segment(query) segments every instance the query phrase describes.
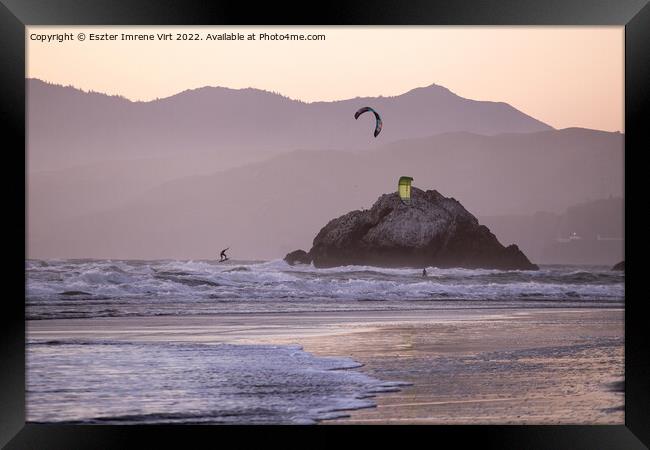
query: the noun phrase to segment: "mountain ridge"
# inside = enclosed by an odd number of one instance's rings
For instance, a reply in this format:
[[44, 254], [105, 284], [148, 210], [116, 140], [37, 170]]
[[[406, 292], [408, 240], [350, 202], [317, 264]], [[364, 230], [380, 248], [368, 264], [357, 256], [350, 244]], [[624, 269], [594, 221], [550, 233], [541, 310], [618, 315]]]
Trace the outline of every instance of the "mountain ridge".
[[[105, 160], [182, 155], [189, 160], [199, 154], [212, 153], [213, 165], [228, 168], [290, 150], [301, 149], [327, 149], [350, 150], [371, 149], [390, 142], [452, 131], [468, 131], [485, 135], [493, 135], [505, 132], [534, 132], [553, 128], [504, 103], [487, 102], [465, 99], [438, 85], [415, 89], [394, 97], [368, 97], [329, 102], [304, 103], [275, 93], [256, 89], [204, 88], [188, 90], [174, 96], [147, 102], [133, 102], [123, 97], [83, 91], [76, 88], [50, 84], [34, 79], [27, 79], [28, 168], [35, 171], [60, 168]], [[379, 110], [385, 126], [377, 138], [372, 138], [370, 117], [363, 116], [354, 121], [354, 111], [369, 104]]]
[[505, 102], [499, 102], [484, 100], [471, 99], [460, 96], [444, 86], [434, 83], [424, 86], [415, 87], [399, 94], [386, 96], [382, 95], [372, 96], [359, 96], [347, 98], [331, 100], [319, 100], [307, 101], [285, 95], [281, 93], [265, 89], [252, 87], [238, 88], [231, 88], [226, 86], [208, 85], [185, 89], [163, 97], [158, 97], [147, 100], [134, 100], [120, 94], [110, 94], [106, 92], [92, 90], [87, 90], [70, 84], [66, 85], [58, 83], [46, 81], [35, 77], [26, 77], [27, 84], [33, 83], [45, 85], [50, 87], [67, 89], [82, 92], [80, 93], [92, 94], [114, 98], [119, 98], [132, 103], [149, 103], [169, 99], [187, 93], [212, 89], [226, 91], [251, 91], [269, 94], [293, 101], [305, 104], [343, 102], [353, 100], [359, 100], [379, 98], [389, 99], [406, 95], [425, 90], [434, 89], [440, 92], [445, 92], [457, 97], [472, 101], [506, 104], [509, 104]]

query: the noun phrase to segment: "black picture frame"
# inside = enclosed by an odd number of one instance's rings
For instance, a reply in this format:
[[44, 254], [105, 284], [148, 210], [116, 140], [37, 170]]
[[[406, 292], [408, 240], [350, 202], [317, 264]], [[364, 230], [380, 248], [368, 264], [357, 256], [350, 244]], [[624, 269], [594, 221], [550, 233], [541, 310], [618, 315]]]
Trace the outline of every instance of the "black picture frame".
[[0, 55], [1, 60], [0, 113], [6, 127], [4, 153], [11, 156], [3, 177], [10, 206], [4, 224], [11, 236], [5, 244], [6, 277], [11, 289], [3, 300], [0, 384], [0, 445], [10, 448], [120, 448], [137, 446], [136, 439], [146, 439], [151, 449], [155, 442], [182, 445], [201, 439], [210, 447], [223, 446], [224, 439], [237, 437], [238, 446], [246, 446], [254, 439], [273, 440], [282, 427], [138, 426], [86, 426], [25, 424], [25, 267], [25, 25], [297, 25], [625, 25], [625, 252], [627, 263], [625, 315], [625, 426], [499, 426], [291, 427], [283, 438], [283, 445], [313, 445], [312, 433], [328, 438], [333, 433], [346, 436], [352, 431], [383, 440], [388, 437], [400, 442], [419, 438], [438, 445], [443, 439], [457, 447], [468, 444], [505, 449], [569, 448], [574, 449], [618, 448], [632, 449], [650, 446], [650, 356], [642, 304], [647, 296], [630, 297], [631, 282], [635, 268], [630, 215], [632, 170], [641, 170], [630, 162], [647, 147], [649, 128], [641, 122], [650, 115], [650, 8], [647, 0], [558, 0], [542, 1], [524, 0], [424, 1], [398, 2], [385, 0], [370, 2], [355, 1], [282, 5], [272, 2], [256, 4], [230, 1], [111, 0], [0, 0]]

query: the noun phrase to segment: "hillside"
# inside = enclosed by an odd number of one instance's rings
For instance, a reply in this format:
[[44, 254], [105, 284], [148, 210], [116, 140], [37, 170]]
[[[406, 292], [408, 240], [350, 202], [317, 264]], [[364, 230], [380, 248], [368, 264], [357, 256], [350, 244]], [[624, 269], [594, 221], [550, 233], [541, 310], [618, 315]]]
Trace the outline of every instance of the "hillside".
[[[309, 248], [313, 237], [327, 220], [351, 210], [367, 208], [376, 201], [376, 192], [392, 192], [400, 175], [413, 175], [415, 186], [425, 189], [435, 188], [443, 195], [456, 198], [479, 217], [502, 215], [529, 215], [541, 210], [560, 215], [569, 207], [589, 200], [623, 195], [623, 138], [622, 134], [580, 129], [566, 129], [533, 133], [486, 136], [468, 133], [448, 133], [421, 139], [402, 140], [370, 151], [295, 151], [244, 166], [203, 175], [193, 175], [157, 183], [150, 180], [154, 164], [122, 162], [111, 170], [111, 176], [99, 177], [95, 166], [48, 172], [47, 178], [37, 174], [29, 177], [29, 257], [189, 258], [210, 258], [217, 249], [230, 246], [235, 258], [277, 258], [296, 248]], [[504, 245], [514, 242], [495, 227], [493, 231]], [[97, 202], [98, 192], [102, 192], [102, 200]]]
[[[532, 132], [552, 129], [547, 125], [504, 103], [470, 100], [460, 97], [443, 87], [435, 85], [415, 89], [395, 97], [358, 98], [340, 101], [306, 103], [257, 89], [231, 89], [219, 87], [207, 87], [185, 91], [170, 97], [147, 102], [133, 102], [121, 97], [85, 92], [74, 88], [48, 84], [36, 79], [27, 79], [28, 165], [30, 172], [61, 169], [107, 161], [147, 158], [175, 158], [174, 164], [190, 172], [198, 167], [220, 170], [263, 159], [287, 151], [306, 149], [350, 149], [373, 148], [395, 141], [459, 131], [488, 135], [513, 132]], [[371, 137], [372, 118], [368, 114], [354, 121], [353, 114], [360, 106], [371, 105], [381, 112], [385, 127], [377, 140]]]

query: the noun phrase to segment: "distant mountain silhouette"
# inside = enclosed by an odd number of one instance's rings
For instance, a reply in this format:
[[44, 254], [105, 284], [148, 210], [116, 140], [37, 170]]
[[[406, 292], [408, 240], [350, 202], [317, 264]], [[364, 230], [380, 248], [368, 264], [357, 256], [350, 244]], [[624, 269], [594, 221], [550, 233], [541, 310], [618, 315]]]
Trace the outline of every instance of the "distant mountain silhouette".
[[[28, 167], [31, 172], [58, 169], [112, 160], [160, 157], [176, 158], [179, 169], [192, 173], [198, 168], [214, 170], [223, 169], [258, 160], [283, 152], [304, 149], [352, 149], [373, 148], [399, 140], [425, 137], [441, 133], [460, 131], [486, 135], [545, 131], [552, 128], [505, 103], [465, 99], [438, 85], [418, 88], [394, 97], [366, 97], [339, 101], [306, 103], [257, 89], [231, 89], [220, 87], [207, 87], [185, 91], [167, 98], [144, 102], [133, 102], [121, 97], [81, 91], [75, 88], [49, 84], [36, 79], [27, 79]], [[377, 139], [372, 137], [373, 120], [368, 114], [354, 121], [354, 113], [359, 107], [368, 105], [377, 108], [384, 120], [384, 128]]]
[[[234, 258], [280, 258], [295, 248], [310, 248], [312, 239], [325, 222], [351, 210], [369, 208], [377, 199], [377, 192], [392, 192], [400, 175], [414, 176], [413, 184], [421, 189], [434, 189], [461, 202], [487, 225], [505, 246], [515, 242], [528, 252], [527, 242], [536, 242], [535, 232], [558, 226], [557, 217], [569, 207], [592, 199], [623, 196], [623, 134], [573, 128], [520, 134], [515, 133], [487, 136], [463, 132], [448, 133], [390, 143], [369, 151], [294, 151], [236, 168], [174, 179], [173, 173], [160, 169], [169, 165], [159, 159], [117, 162], [32, 174], [29, 179], [28, 224], [30, 257], [185, 258], [212, 258], [215, 250], [229, 245]], [[531, 215], [538, 211], [549, 211], [549, 226], [533, 227], [528, 219], [522, 221], [527, 227], [516, 230], [484, 217], [502, 215]], [[585, 212], [579, 215], [589, 221], [601, 221], [600, 216]], [[576, 228], [570, 220], [567, 230]], [[605, 229], [593, 224], [592, 230]], [[538, 248], [530, 252], [539, 255]]]
[[620, 261], [624, 256], [624, 202], [622, 197], [610, 197], [573, 205], [561, 214], [546, 212], [540, 212], [530, 215], [512, 215], [483, 217], [479, 218], [501, 239], [516, 242], [527, 255], [539, 263], [592, 264], [613, 265], [612, 261]]

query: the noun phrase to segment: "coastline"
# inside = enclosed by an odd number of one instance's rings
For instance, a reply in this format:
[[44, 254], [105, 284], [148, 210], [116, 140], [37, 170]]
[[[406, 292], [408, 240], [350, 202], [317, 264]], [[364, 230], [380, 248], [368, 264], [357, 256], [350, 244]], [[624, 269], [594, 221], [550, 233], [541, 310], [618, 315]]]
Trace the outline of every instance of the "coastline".
[[394, 424], [398, 423], [445, 424], [489, 423], [532, 424], [620, 424], [624, 421], [622, 384], [623, 374], [623, 308], [522, 309], [478, 309], [312, 313], [227, 314], [217, 316], [175, 316], [36, 320], [27, 321], [27, 339], [103, 339], [151, 342], [191, 342], [245, 344], [300, 345], [304, 350], [317, 356], [349, 357], [364, 365], [356, 369], [383, 381], [398, 381], [412, 383], [396, 392], [379, 394], [373, 399], [377, 407], [345, 411], [346, 417], [320, 422], [326, 424]]

